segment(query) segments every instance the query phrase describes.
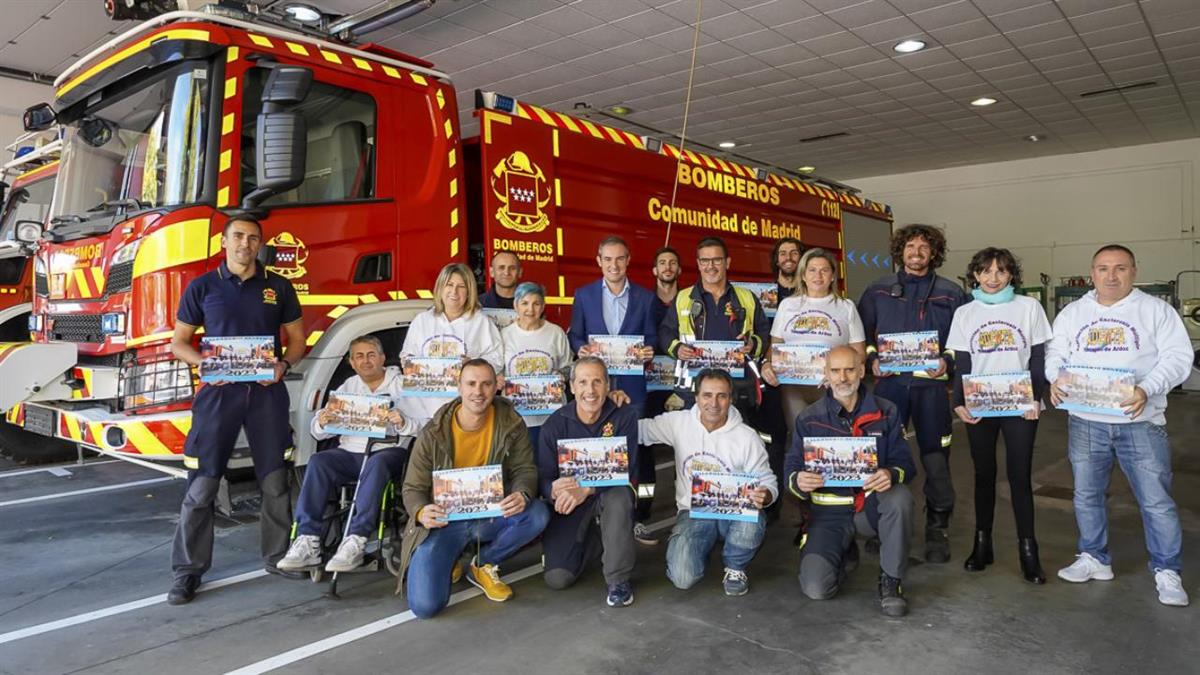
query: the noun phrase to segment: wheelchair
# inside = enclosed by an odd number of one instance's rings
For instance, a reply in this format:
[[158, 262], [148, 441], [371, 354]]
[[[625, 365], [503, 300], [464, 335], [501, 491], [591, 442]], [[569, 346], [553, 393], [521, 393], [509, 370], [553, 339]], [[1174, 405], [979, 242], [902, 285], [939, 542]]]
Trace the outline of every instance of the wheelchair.
[[[347, 573], [377, 572], [382, 568], [394, 576], [399, 576], [401, 541], [408, 517], [400, 498], [399, 489], [403, 482], [403, 473], [399, 478], [388, 482], [381, 496], [380, 518], [373, 537], [368, 539], [362, 565]], [[321, 583], [328, 575], [329, 587], [325, 594], [337, 600], [340, 572], [325, 572], [325, 565], [336, 552], [342, 540], [346, 536], [354, 514], [355, 500], [359, 484], [357, 480], [341, 486], [327, 505], [321, 524], [320, 544], [322, 561], [317, 565], [299, 571], [307, 571], [312, 582]], [[393, 436], [369, 440], [359, 476], [373, 452], [387, 448], [411, 446], [412, 438], [403, 438], [408, 445], [401, 443], [401, 438]], [[336, 442], [336, 438], [321, 442], [318, 452], [333, 446]]]

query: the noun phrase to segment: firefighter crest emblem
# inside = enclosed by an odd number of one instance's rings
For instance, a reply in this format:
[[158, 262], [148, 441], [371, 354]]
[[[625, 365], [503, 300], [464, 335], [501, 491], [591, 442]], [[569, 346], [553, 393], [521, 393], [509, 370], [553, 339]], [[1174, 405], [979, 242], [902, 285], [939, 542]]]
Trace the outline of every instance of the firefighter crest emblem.
[[504, 227], [523, 233], [539, 232], [548, 226], [549, 218], [542, 210], [548, 203], [551, 197], [551, 189], [543, 172], [524, 152], [516, 151], [495, 166], [491, 180], [492, 191], [501, 204], [496, 213], [496, 218]]
[[267, 242], [267, 245], [274, 246], [276, 251], [274, 264], [266, 269], [290, 280], [302, 277], [307, 271], [304, 265], [308, 258], [308, 251], [303, 241], [295, 237], [289, 232], [284, 231], [275, 236]]

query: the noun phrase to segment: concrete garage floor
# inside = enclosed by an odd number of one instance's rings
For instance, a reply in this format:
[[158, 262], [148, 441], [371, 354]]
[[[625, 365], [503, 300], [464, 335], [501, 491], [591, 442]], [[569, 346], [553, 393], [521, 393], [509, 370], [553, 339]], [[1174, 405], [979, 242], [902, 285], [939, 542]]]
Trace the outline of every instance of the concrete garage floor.
[[[691, 592], [676, 591], [664, 577], [664, 545], [640, 549], [633, 607], [608, 609], [598, 569], [566, 592], [550, 592], [536, 575], [516, 582], [514, 600], [501, 606], [477, 597], [465, 582], [459, 589], [467, 597], [431, 622], [410, 621], [387, 573], [346, 576], [340, 601], [323, 597], [323, 585], [264, 576], [257, 560], [257, 525], [222, 521], [211, 580], [233, 577], [234, 584], [201, 593], [191, 605], [176, 609], [161, 601], [170, 581], [167, 557], [182, 486], [179, 481], [159, 481], [36, 501], [20, 500], [155, 479], [155, 473], [125, 464], [65, 465], [71, 476], [42, 472], [0, 477], [0, 673], [220, 673], [250, 666], [245, 672], [262, 672], [275, 665], [297, 673], [405, 672], [410, 673], [690, 672], [1107, 673], [1130, 671], [1193, 672], [1200, 657], [1198, 609], [1160, 606], [1146, 564], [1141, 525], [1123, 477], [1113, 480], [1110, 515], [1116, 580], [1074, 587], [1052, 576], [1073, 557], [1076, 533], [1070, 503], [1070, 470], [1065, 458], [1065, 416], [1052, 411], [1043, 422], [1036, 455], [1037, 513], [1043, 563], [1052, 579], [1042, 588], [1019, 580], [1010, 506], [1002, 485], [997, 515], [997, 563], [982, 575], [961, 570], [972, 530], [971, 467], [962, 430], [955, 434], [953, 469], [961, 500], [953, 531], [953, 562], [943, 566], [915, 564], [906, 585], [912, 612], [904, 619], [884, 619], [875, 602], [876, 559], [867, 555], [840, 597], [828, 602], [808, 602], [798, 590], [790, 507], [750, 569], [751, 593], [743, 598], [726, 598], [720, 591], [720, 561], [714, 556], [708, 578]], [[1171, 397], [1170, 424], [1175, 451], [1176, 487], [1185, 533], [1185, 560], [1200, 558], [1200, 395]], [[531, 574], [540, 553], [527, 549], [503, 571]], [[286, 666], [296, 650], [328, 638], [327, 648]], [[1200, 571], [1183, 574], [1194, 601], [1200, 604]], [[673, 516], [668, 498], [659, 498], [657, 520]], [[918, 526], [913, 553], [921, 553]]]

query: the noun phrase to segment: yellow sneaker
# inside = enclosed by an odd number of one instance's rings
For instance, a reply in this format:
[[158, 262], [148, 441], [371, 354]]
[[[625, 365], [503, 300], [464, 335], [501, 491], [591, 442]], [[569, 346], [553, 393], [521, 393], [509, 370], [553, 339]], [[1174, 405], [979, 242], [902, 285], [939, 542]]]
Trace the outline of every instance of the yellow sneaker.
[[464, 572], [461, 561], [456, 561], [451, 572], [451, 583], [456, 584], [462, 579]]
[[496, 602], [504, 602], [512, 597], [512, 588], [500, 579], [498, 566], [490, 564], [476, 566], [476, 559], [473, 558], [469, 566], [469, 574], [467, 578], [470, 583], [481, 589], [487, 598]]

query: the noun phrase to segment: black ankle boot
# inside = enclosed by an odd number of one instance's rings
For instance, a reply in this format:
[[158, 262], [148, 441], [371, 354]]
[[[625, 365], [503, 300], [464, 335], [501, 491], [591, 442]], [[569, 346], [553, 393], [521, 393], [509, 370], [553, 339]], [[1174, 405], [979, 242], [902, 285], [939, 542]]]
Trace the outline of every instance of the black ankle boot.
[[1019, 542], [1019, 557], [1022, 574], [1025, 580], [1034, 584], [1045, 584], [1046, 578], [1040, 563], [1037, 543], [1034, 538], [1021, 538]]
[[983, 571], [986, 567], [994, 562], [994, 557], [991, 532], [990, 530], [975, 530], [974, 547], [970, 555], [964, 563], [964, 568], [968, 571], [976, 572]]

